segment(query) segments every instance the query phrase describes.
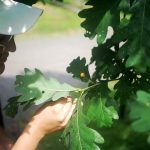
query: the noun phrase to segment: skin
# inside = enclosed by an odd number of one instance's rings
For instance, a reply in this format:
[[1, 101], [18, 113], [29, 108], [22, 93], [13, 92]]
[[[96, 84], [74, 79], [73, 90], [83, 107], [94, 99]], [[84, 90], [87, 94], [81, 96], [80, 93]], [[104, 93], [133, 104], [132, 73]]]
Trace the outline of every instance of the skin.
[[0, 150], [10, 150], [12, 148], [13, 144], [13, 142], [7, 135], [4, 131], [4, 129], [0, 128]]
[[30, 122], [27, 125], [23, 132], [14, 145], [12, 149], [13, 150], [25, 150], [29, 149], [30, 150], [34, 150], [37, 148], [38, 144], [40, 141], [45, 135], [53, 133], [59, 130], [60, 130], [64, 129], [68, 122], [71, 117], [72, 114], [75, 107], [75, 102], [74, 104], [72, 100], [69, 96], [69, 98], [64, 98], [59, 100], [55, 102], [45, 104], [44, 106], [40, 108], [32, 118]]

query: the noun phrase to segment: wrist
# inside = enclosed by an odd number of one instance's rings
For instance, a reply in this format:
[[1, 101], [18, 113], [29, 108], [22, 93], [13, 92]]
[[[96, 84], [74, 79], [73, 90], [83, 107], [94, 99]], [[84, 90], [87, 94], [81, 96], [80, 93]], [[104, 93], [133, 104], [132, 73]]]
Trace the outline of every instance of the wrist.
[[27, 125], [20, 137], [19, 137], [17, 141], [12, 149], [13, 150], [21, 150], [19, 149], [23, 150], [27, 149], [34, 150], [36, 149], [40, 141], [44, 136], [45, 134], [44, 135], [42, 131], [41, 133], [41, 131], [38, 124], [34, 121], [36, 120], [31, 120]]
[[25, 129], [25, 132], [29, 133], [32, 137], [38, 141], [40, 141], [45, 135], [45, 134], [41, 129], [40, 124], [33, 120], [31, 121], [30, 121]]

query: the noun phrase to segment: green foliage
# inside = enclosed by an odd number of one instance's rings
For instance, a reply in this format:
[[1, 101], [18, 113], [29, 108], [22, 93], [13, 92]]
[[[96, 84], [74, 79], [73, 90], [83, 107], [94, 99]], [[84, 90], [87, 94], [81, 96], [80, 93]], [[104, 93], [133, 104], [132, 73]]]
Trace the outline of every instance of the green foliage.
[[138, 91], [137, 94], [137, 98], [135, 102], [131, 106], [131, 108], [130, 117], [135, 120], [132, 125], [133, 128], [137, 131], [142, 132], [146, 131], [150, 131], [150, 118], [148, 114], [150, 114], [150, 94], [146, 92], [142, 91]]
[[91, 99], [89, 103], [89, 107], [86, 115], [88, 116], [86, 117], [89, 117], [91, 121], [97, 128], [104, 127], [110, 127], [112, 125], [113, 121], [113, 119], [118, 119], [118, 115], [116, 111], [113, 106], [106, 107], [105, 104], [102, 99]]
[[119, 19], [120, 21], [119, 14], [119, 8], [118, 10], [119, 2], [121, 0], [111, 1], [99, 1], [89, 0], [86, 5], [89, 5], [93, 7], [84, 10], [79, 13], [79, 16], [86, 19], [86, 20], [80, 25], [86, 29], [86, 33], [85, 36], [92, 38], [94, 38], [96, 34], [97, 36], [97, 41], [99, 44], [103, 42], [105, 39], [107, 34], [107, 30], [108, 26], [111, 26], [115, 28], [118, 23], [119, 25]]
[[140, 134], [134, 131], [130, 128], [129, 124], [124, 122], [118, 121], [110, 128], [105, 128], [102, 130], [100, 130], [103, 135], [105, 138], [105, 142], [102, 146], [102, 150], [135, 150], [148, 150], [150, 149], [150, 145], [147, 142], [147, 135], [143, 134], [145, 133], [140, 133]]
[[147, 141], [150, 145], [150, 136], [149, 134]]
[[[93, 84], [86, 88], [82, 89], [74, 88], [67, 84], [60, 84], [56, 79], [50, 78], [49, 80], [45, 78], [43, 74], [38, 70], [32, 71], [28, 69], [25, 69], [25, 74], [16, 76], [16, 91], [21, 95], [16, 97], [12, 98], [8, 101], [8, 105], [5, 108], [6, 114], [10, 116], [10, 117], [14, 117], [18, 111], [19, 106], [23, 106], [23, 110], [25, 110], [33, 104], [38, 104], [43, 103], [50, 99], [55, 100], [64, 97], [68, 96], [69, 94], [72, 95], [72, 93], [78, 93], [79, 97], [78, 98], [77, 105], [72, 117], [63, 134], [65, 141], [66, 145], [71, 149], [75, 150], [88, 149], [99, 149], [98, 145], [103, 143], [104, 141], [103, 137], [93, 128], [89, 127], [90, 123], [94, 122], [93, 119], [93, 114], [92, 116], [94, 103], [87, 107], [86, 101], [94, 100], [101, 100], [97, 106], [96, 111], [99, 112], [100, 110], [100, 115], [97, 115], [96, 118], [97, 127], [99, 128], [103, 126], [110, 126], [113, 119], [118, 119], [117, 113], [113, 106], [106, 107], [106, 101], [105, 97], [110, 90], [108, 88], [102, 95], [103, 99], [99, 99], [98, 95], [91, 95], [92, 90], [100, 90], [98, 89], [104, 90], [103, 88], [107, 87], [107, 83], [101, 83]], [[84, 105], [87, 110], [85, 114], [84, 110]], [[90, 97], [95, 96], [92, 98]]]
[[88, 150], [95, 149], [99, 150], [99, 147], [95, 144], [102, 144], [104, 141], [103, 137], [96, 131], [86, 126], [89, 124], [89, 120], [88, 119], [83, 113], [82, 108], [83, 110], [82, 101], [82, 93], [81, 96], [78, 100], [78, 102], [75, 111], [71, 120], [67, 126], [64, 132], [63, 137], [65, 138], [65, 142], [67, 146], [71, 150]]
[[71, 86], [67, 84], [60, 84], [56, 79], [52, 78], [51, 77], [48, 81], [40, 71], [36, 69], [35, 72], [28, 70], [30, 69], [25, 69], [25, 75], [18, 75], [16, 78], [16, 91], [21, 94], [21, 95], [18, 100], [18, 102], [24, 102], [28, 101], [33, 100], [35, 104], [39, 104], [51, 99], [56, 100], [61, 97], [65, 97], [69, 95], [69, 92], [73, 91], [76, 89]]
[[138, 91], [137, 94], [137, 98], [135, 102], [133, 104], [132, 102], [130, 116], [133, 120], [136, 120], [132, 123], [132, 127], [135, 131], [140, 132], [150, 132], [150, 116], [149, 118], [150, 110], [150, 94], [144, 91]]
[[135, 69], [139, 72], [145, 72], [150, 63], [149, 45], [149, 41], [145, 39], [149, 39], [149, 35], [150, 31], [149, 26], [149, 19], [148, 15], [150, 12], [149, 8], [150, 4], [150, 1], [142, 0], [144, 1], [139, 0], [135, 1], [134, 1], [126, 14], [128, 13], [129, 14], [130, 13], [132, 17], [131, 18], [127, 24], [124, 20], [124, 18], [122, 19], [119, 31], [114, 36], [114, 40], [116, 40], [121, 41], [126, 40], [125, 44], [121, 47], [120, 52], [122, 56], [121, 57], [127, 58], [125, 57], [129, 56], [126, 61], [126, 67], [135, 67]]
[[97, 128], [106, 127], [110, 127], [112, 125], [113, 121], [113, 119], [118, 119], [118, 115], [116, 111], [112, 105], [110, 107], [110, 98], [109, 94], [112, 92], [108, 89], [108, 86], [106, 82], [101, 82], [100, 84], [95, 87], [95, 88], [90, 90], [86, 96], [85, 107], [85, 113], [86, 115], [89, 119], [91, 124], [95, 124], [93, 125]]
[[123, 66], [124, 65], [119, 63], [121, 63], [121, 59], [120, 61], [116, 56], [116, 53], [110, 49], [109, 44], [110, 43], [106, 43], [92, 49], [92, 52], [91, 63], [95, 63], [96, 67], [95, 70], [96, 70], [93, 76], [93, 79], [98, 79], [96, 78], [100, 79], [102, 77], [106, 79], [111, 78], [109, 79], [113, 79], [119, 76], [120, 72], [124, 69]]
[[90, 0], [85, 4], [91, 8], [85, 9], [79, 13], [79, 15], [81, 18], [85, 18], [85, 20], [81, 25], [82, 27], [86, 29], [85, 37], [86, 36], [90, 38], [95, 38], [93, 37], [97, 36], [97, 43], [99, 44], [103, 43], [106, 38], [106, 36], [108, 32], [108, 26], [110, 26], [113, 28], [114, 32], [116, 32], [119, 26], [120, 22], [120, 14], [121, 10], [126, 10], [129, 5], [129, 1], [127, 0], [116, 0], [115, 2], [111, 0], [112, 1], [100, 1]]
[[[122, 120], [128, 120], [127, 109], [128, 111], [127, 104], [132, 105], [131, 110], [131, 114], [136, 115], [131, 117], [138, 120], [131, 125], [136, 125], [137, 131], [141, 131], [149, 132], [149, 128], [148, 130], [150, 120], [148, 119], [150, 107], [142, 106], [136, 100], [142, 102], [145, 98], [144, 94], [138, 94], [137, 98], [135, 99], [134, 98], [138, 90], [149, 91], [150, 89], [150, 85], [149, 81], [150, 77], [149, 60], [150, 60], [149, 55], [149, 22], [148, 16], [150, 8], [150, 1], [135, 0], [134, 1], [130, 0], [109, 1], [100, 1], [88, 0], [87, 5], [92, 7], [87, 8], [79, 13], [80, 18], [81, 17], [86, 19], [81, 25], [86, 31], [85, 36], [93, 39], [96, 35], [98, 46], [92, 49], [91, 65], [93, 62], [95, 65], [95, 71], [91, 77], [93, 82], [99, 82], [101, 83], [104, 79], [108, 84], [110, 80], [111, 81], [116, 81], [114, 87], [114, 97], [108, 97], [106, 96], [103, 98], [110, 102], [112, 98], [114, 98], [118, 105], [119, 115]], [[97, 107], [101, 106], [102, 102], [98, 102], [91, 99], [86, 103], [90, 103], [89, 108], [93, 110], [92, 114], [88, 113], [89, 116], [95, 118], [96, 121], [98, 117], [98, 112], [94, 113]], [[108, 39], [106, 35], [108, 34], [108, 26], [111, 26], [113, 30], [113, 35]], [[93, 95], [99, 91], [95, 92], [94, 91]], [[101, 99], [99, 94], [99, 99]], [[101, 92], [104, 93], [104, 90]], [[136, 102], [131, 103], [132, 101]], [[99, 111], [103, 109], [99, 109]]]
[[86, 65], [86, 59], [84, 58], [80, 59], [80, 57], [79, 57], [75, 59], [69, 64], [71, 65], [67, 68], [67, 72], [70, 73], [74, 74], [73, 75], [73, 78], [81, 79], [81, 81], [86, 82], [88, 82], [90, 79], [90, 75], [88, 69], [88, 65]]
[[17, 97], [13, 97], [8, 100], [8, 105], [6, 105], [5, 109], [4, 107], [5, 113], [6, 115], [13, 118], [14, 116], [15, 118], [15, 116], [18, 112], [18, 108], [19, 106], [17, 100], [18, 102], [18, 98], [21, 96], [15, 96]]

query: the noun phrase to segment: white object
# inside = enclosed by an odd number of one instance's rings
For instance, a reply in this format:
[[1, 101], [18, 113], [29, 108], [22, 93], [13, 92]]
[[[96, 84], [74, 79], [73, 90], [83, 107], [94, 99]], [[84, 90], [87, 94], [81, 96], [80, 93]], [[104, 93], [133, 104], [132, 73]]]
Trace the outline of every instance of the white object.
[[12, 0], [0, 0], [0, 34], [13, 35], [14, 35], [18, 34], [23, 33], [30, 29], [42, 13], [42, 10], [38, 8], [29, 6], [21, 3], [16, 2]]

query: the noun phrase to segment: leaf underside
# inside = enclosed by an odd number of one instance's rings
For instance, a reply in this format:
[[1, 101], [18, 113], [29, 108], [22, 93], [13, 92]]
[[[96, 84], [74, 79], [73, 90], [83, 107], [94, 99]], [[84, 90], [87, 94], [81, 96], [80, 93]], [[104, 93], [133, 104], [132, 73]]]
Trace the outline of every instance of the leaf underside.
[[65, 83], [63, 84], [60, 83], [55, 79], [54, 78], [46, 79], [42, 73], [38, 70], [36, 68], [35, 72], [28, 69], [25, 69], [25, 75], [18, 75], [16, 78], [16, 91], [21, 95], [19, 99], [17, 100], [20, 102], [25, 102], [34, 99], [35, 104], [37, 104], [37, 105], [52, 99], [52, 100], [56, 100], [62, 97], [65, 97], [69, 95], [69, 92], [73, 91], [76, 89], [71, 86]]

